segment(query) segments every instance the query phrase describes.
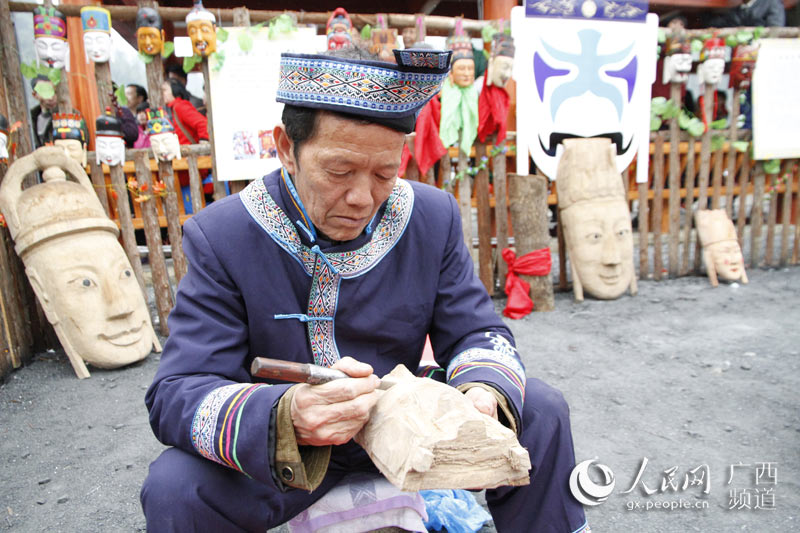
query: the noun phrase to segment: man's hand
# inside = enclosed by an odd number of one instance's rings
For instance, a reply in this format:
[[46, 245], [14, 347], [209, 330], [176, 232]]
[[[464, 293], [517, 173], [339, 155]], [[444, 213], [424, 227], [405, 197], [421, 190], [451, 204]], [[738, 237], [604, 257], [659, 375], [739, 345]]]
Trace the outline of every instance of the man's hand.
[[492, 393], [480, 387], [473, 387], [465, 392], [465, 396], [471, 401], [478, 411], [492, 417], [497, 420], [498, 419], [497, 404], [497, 399]]
[[345, 357], [331, 367], [347, 373], [353, 379], [339, 379], [320, 385], [302, 384], [295, 389], [291, 402], [290, 413], [294, 425], [297, 444], [315, 446], [338, 445], [348, 442], [368, 421], [370, 410], [379, 397], [376, 388], [380, 382], [370, 365]]

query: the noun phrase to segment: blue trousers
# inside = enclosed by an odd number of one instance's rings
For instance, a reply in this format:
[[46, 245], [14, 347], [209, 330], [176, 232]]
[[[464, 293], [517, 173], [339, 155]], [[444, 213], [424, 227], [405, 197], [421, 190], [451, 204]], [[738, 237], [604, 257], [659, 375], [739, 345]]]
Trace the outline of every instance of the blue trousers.
[[[356, 471], [377, 471], [363, 450], [352, 442], [346, 445], [334, 447], [328, 471], [320, 487], [311, 493], [301, 490], [281, 492], [251, 478], [194, 454], [173, 448], [166, 450], [152, 463], [141, 492], [141, 499], [149, 533], [170, 532], [210, 531], [218, 532], [263, 531], [286, 522], [318, 500], [347, 474]], [[561, 393], [538, 379], [528, 379], [523, 415], [523, 432], [519, 441], [531, 453], [531, 484], [523, 487], [503, 487], [486, 491], [486, 498], [497, 532], [570, 533], [583, 530], [586, 523], [582, 507], [571, 495], [568, 485], [569, 475], [575, 464], [568, 407]]]

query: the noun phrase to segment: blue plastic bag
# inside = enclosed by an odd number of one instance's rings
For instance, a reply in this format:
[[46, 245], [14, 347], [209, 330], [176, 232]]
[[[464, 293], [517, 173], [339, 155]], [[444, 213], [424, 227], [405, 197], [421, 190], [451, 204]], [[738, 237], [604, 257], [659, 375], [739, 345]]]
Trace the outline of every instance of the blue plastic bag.
[[420, 494], [425, 502], [428, 519], [424, 524], [429, 531], [439, 531], [446, 527], [447, 533], [475, 533], [480, 530], [485, 522], [491, 519], [491, 515], [481, 506], [480, 506], [471, 492], [460, 490], [421, 490]]

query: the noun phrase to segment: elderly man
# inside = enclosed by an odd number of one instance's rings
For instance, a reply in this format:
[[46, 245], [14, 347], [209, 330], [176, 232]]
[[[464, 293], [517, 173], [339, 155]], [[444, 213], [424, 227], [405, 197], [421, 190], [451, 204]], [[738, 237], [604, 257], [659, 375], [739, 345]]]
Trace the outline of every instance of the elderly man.
[[[514, 429], [532, 457], [532, 484], [487, 491], [487, 501], [498, 531], [588, 531], [581, 506], [569, 495], [568, 480], [574, 459], [567, 407], [560, 393], [536, 379], [526, 379], [511, 333], [497, 315], [475, 272], [462, 238], [459, 210], [453, 197], [435, 188], [396, 178], [405, 134], [413, 130], [416, 113], [438, 90], [448, 70], [450, 52], [396, 50], [398, 65], [359, 59], [361, 52], [351, 48], [324, 56], [282, 55], [278, 100], [286, 103], [281, 124], [273, 131], [282, 168], [249, 185], [243, 192], [215, 203], [185, 223], [184, 249], [191, 265], [179, 288], [160, 367], [146, 398], [154, 433], [169, 448], [152, 464], [141, 494], [149, 531], [263, 531], [289, 520], [327, 493], [349, 472], [377, 472], [365, 452], [351, 440], [366, 422], [378, 395], [378, 378], [400, 363], [416, 372], [428, 334], [444, 380], [465, 393], [478, 409]], [[321, 385], [268, 383], [253, 379], [247, 371], [254, 355], [332, 366], [352, 377]], [[327, 74], [328, 84], [309, 83], [309, 78]]]

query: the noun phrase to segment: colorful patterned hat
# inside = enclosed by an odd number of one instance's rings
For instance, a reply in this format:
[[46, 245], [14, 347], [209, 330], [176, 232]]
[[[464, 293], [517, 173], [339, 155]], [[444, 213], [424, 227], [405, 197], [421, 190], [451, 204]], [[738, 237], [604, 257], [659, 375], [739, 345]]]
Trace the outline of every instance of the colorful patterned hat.
[[8, 120], [7, 119], [4, 115], [0, 114], [0, 134], [4, 134], [4, 135], [8, 136], [9, 128]]
[[691, 48], [690, 43], [685, 33], [681, 32], [673, 34], [666, 42], [665, 47], [665, 55], [668, 56], [679, 54], [691, 54]]
[[708, 59], [725, 59], [725, 44], [724, 40], [718, 37], [713, 37], [706, 40], [700, 54], [700, 61], [704, 61]]
[[64, 14], [52, 7], [46, 7], [38, 6], [33, 10], [34, 20], [34, 37], [39, 38], [46, 37], [66, 40], [67, 31], [66, 18]]
[[106, 107], [105, 113], [100, 115], [96, 120], [96, 136], [106, 136], [123, 137], [122, 127], [119, 119], [113, 115], [112, 115], [110, 107]]
[[174, 127], [167, 117], [163, 108], [160, 107], [154, 110], [150, 109], [146, 109], [147, 118], [146, 133], [149, 135], [154, 135], [162, 133], [174, 133]]
[[279, 83], [276, 101], [296, 106], [329, 110], [336, 112], [356, 115], [407, 133], [413, 130], [416, 115], [421, 109], [438, 91], [449, 70], [451, 51], [406, 49], [393, 51], [398, 64], [367, 60], [347, 59], [330, 56], [281, 53]]
[[136, 18], [136, 26], [137, 30], [143, 27], [153, 27], [160, 30], [163, 29], [162, 20], [157, 10], [149, 7], [143, 7], [138, 10]]
[[216, 23], [216, 19], [213, 13], [205, 8], [204, 7], [201, 0], [195, 0], [193, 7], [187, 15], [184, 22], [188, 23], [194, 21], [203, 20], [207, 20], [214, 24]]
[[95, 31], [109, 33], [111, 29], [111, 19], [110, 12], [105, 8], [94, 6], [83, 6], [80, 11], [83, 32]]
[[492, 38], [491, 57], [504, 56], [513, 58], [515, 53], [515, 47], [513, 38], [504, 32], [496, 32]]
[[82, 118], [80, 114], [76, 113], [54, 113], [52, 121], [53, 129], [53, 140], [78, 140], [84, 145], [87, 143], [82, 126]]
[[470, 39], [463, 29], [463, 20], [460, 16], [455, 19], [455, 25], [453, 34], [447, 39], [446, 44], [448, 49], [452, 50], [453, 54], [452, 58], [452, 62], [462, 59], [470, 59], [474, 61], [474, 54], [472, 44]]

